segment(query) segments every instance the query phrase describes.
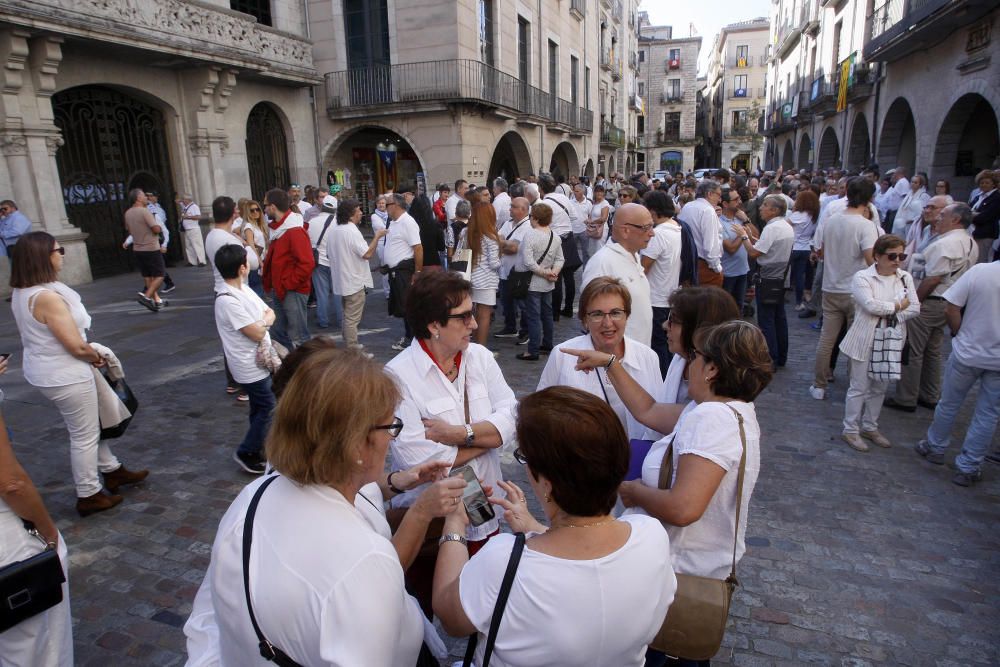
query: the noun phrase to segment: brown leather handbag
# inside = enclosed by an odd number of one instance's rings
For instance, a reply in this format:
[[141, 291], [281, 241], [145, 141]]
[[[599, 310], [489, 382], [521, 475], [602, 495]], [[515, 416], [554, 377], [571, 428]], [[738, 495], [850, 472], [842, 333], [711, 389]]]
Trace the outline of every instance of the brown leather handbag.
[[[732, 567], [729, 575], [725, 580], [677, 573], [677, 590], [664, 622], [649, 647], [673, 657], [691, 660], [709, 660], [718, 652], [725, 634], [732, 594], [739, 584], [736, 578], [736, 550], [741, 509], [747, 450], [743, 418], [737, 410], [727, 405], [733, 412], [738, 420], [742, 449], [737, 485], [737, 502]], [[672, 443], [667, 449], [661, 468], [658, 489], [668, 489], [673, 476]]]

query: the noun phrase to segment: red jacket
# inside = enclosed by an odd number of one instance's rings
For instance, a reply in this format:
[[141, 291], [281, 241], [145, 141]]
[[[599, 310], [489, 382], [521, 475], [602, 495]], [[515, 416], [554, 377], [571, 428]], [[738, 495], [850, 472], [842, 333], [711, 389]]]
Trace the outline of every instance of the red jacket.
[[445, 209], [446, 197], [441, 197], [433, 204], [433, 211], [438, 222], [443, 226], [447, 223], [446, 211]]
[[[288, 229], [268, 246], [262, 279], [264, 290], [273, 291], [277, 299], [284, 299], [286, 292], [291, 291], [307, 294], [311, 293], [311, 275], [315, 266], [310, 239], [304, 226]], [[282, 219], [271, 226], [276, 229], [286, 220], [288, 213]]]

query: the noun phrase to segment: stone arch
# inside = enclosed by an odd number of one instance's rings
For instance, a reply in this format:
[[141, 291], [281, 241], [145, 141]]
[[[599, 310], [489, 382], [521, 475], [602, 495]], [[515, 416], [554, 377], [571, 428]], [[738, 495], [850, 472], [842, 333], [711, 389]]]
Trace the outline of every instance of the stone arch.
[[965, 198], [974, 186], [972, 180], [978, 171], [991, 167], [993, 161], [1000, 152], [1000, 136], [996, 111], [987, 99], [977, 93], [968, 93], [957, 99], [947, 113], [938, 132], [932, 168], [932, 179], [942, 178], [951, 181], [953, 196]]
[[246, 123], [245, 138], [247, 164], [251, 195], [256, 201], [261, 201], [268, 190], [275, 187], [286, 188], [290, 185], [292, 177], [288, 151], [287, 119], [277, 106], [269, 102], [258, 102], [249, 112]]
[[797, 169], [810, 169], [812, 161], [811, 150], [812, 152], [812, 143], [808, 133], [803, 133], [800, 138], [797, 156], [798, 157], [797, 164]]
[[510, 183], [514, 182], [514, 177], [518, 176], [525, 178], [532, 170], [530, 152], [524, 140], [517, 131], [508, 131], [499, 140], [492, 156], [488, 174], [488, 183], [492, 183], [495, 178], [502, 177]]
[[868, 165], [871, 151], [870, 133], [865, 115], [859, 111], [856, 115], [852, 126], [845, 163], [846, 168], [853, 171], [861, 171]]
[[792, 142], [789, 138], [784, 145], [781, 161], [781, 165], [783, 169], [788, 170], [794, 168], [794, 151]]
[[826, 128], [822, 135], [817, 158], [817, 166], [824, 169], [838, 166], [840, 162], [840, 148], [838, 139], [833, 126]]
[[916, 167], [916, 136], [915, 119], [908, 101], [903, 96], [895, 99], [889, 107], [882, 121], [881, 133], [878, 144], [877, 162], [882, 173], [899, 165], [906, 168], [908, 174], [912, 174]]
[[549, 170], [554, 176], [561, 175], [567, 178], [571, 175], [576, 175], [580, 173], [579, 160], [576, 150], [571, 143], [564, 141], [557, 145], [552, 154], [549, 165]]
[[587, 177], [592, 183], [596, 175], [595, 165], [593, 159], [588, 159], [583, 175]]
[[625, 168], [625, 178], [628, 179], [635, 173], [633, 158], [630, 156], [626, 157]]

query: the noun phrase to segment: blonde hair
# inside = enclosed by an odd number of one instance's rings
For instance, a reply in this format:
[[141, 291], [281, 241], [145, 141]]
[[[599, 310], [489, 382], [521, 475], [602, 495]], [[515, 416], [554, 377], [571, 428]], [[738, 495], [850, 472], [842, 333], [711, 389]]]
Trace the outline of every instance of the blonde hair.
[[369, 434], [373, 426], [381, 425], [401, 400], [399, 389], [380, 364], [353, 350], [328, 349], [316, 351], [301, 363], [286, 386], [278, 403], [265, 446], [267, 458], [274, 468], [297, 483], [327, 485], [345, 482], [358, 467], [357, 461], [365, 459]]
[[[243, 220], [243, 228], [240, 232], [240, 236], [243, 237], [243, 231], [249, 226], [255, 228], [262, 233], [265, 245], [263, 249], [266, 250], [269, 234], [265, 226], [265, 219], [262, 206], [254, 200], [247, 198], [240, 198], [237, 204], [240, 218]], [[250, 207], [255, 204], [259, 210], [258, 217], [256, 221], [250, 217]]]

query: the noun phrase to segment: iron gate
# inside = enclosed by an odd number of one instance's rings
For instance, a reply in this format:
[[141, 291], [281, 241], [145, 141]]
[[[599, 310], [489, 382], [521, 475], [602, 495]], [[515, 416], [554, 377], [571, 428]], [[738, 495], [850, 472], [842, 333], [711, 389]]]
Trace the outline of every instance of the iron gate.
[[287, 142], [281, 121], [276, 112], [267, 103], [259, 103], [250, 112], [247, 123], [246, 136], [246, 149], [251, 190], [254, 199], [261, 202], [269, 188], [286, 188], [290, 186], [288, 162]]
[[84, 86], [56, 93], [52, 100], [55, 122], [61, 131], [65, 144], [57, 151], [56, 158], [65, 205], [70, 222], [89, 235], [86, 241], [92, 274], [95, 278], [132, 271], [132, 254], [121, 246], [127, 234], [122, 223], [129, 189], [137, 187], [157, 191], [168, 218], [168, 227], [171, 233], [170, 257], [178, 258], [183, 244], [178, 232], [169, 158], [166, 146], [163, 114], [156, 109], [114, 89], [98, 86]]

